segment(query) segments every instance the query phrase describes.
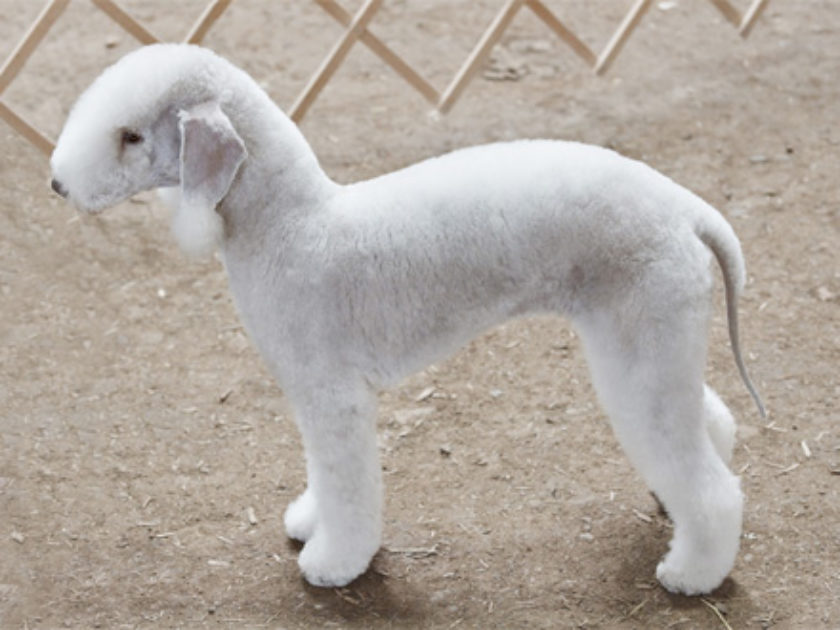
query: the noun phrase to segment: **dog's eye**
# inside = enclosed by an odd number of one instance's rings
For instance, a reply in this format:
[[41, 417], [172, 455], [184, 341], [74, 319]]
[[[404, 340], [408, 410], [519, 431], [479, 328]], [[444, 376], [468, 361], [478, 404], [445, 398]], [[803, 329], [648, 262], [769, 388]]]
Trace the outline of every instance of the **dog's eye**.
[[143, 142], [143, 137], [139, 133], [129, 130], [125, 130], [122, 134], [121, 140], [123, 144], [137, 144]]

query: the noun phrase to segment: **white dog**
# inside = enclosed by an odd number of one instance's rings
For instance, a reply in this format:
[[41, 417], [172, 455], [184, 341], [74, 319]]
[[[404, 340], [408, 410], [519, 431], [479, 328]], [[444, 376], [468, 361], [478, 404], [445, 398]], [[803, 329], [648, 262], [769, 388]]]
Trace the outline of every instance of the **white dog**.
[[728, 409], [703, 382], [711, 292], [710, 251], [717, 257], [725, 282], [732, 347], [742, 377], [761, 408], [741, 361], [737, 339], [736, 301], [746, 277], [739, 242], [725, 219], [702, 200], [646, 166], [597, 147], [554, 141], [520, 141], [457, 151], [369, 181], [343, 186], [327, 178], [300, 132], [248, 75], [207, 50], [183, 45], [154, 45], [131, 53], [103, 73], [74, 106], [52, 157], [53, 188], [85, 212], [99, 211], [145, 189], [179, 186], [180, 201], [172, 219], [175, 236], [186, 252], [206, 252], [220, 247], [241, 318], [290, 400], [305, 445], [308, 488], [285, 512], [287, 535], [305, 542], [298, 561], [307, 581], [320, 586], [344, 585], [365, 571], [381, 540], [382, 481], [375, 434], [377, 391], [442, 357], [489, 327], [520, 314], [554, 312], [569, 317], [581, 335], [600, 399], [626, 452], [674, 521], [674, 538], [656, 573], [667, 590], [693, 594], [717, 588], [733, 566], [739, 544], [743, 500], [738, 479], [727, 468], [736, 429]]

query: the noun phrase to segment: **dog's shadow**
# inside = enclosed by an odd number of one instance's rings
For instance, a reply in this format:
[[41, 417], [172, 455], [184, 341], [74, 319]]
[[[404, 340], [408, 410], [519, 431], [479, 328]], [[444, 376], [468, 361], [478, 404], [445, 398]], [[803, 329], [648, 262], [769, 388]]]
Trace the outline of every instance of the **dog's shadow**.
[[[308, 605], [308, 614], [326, 621], [368, 622], [374, 619], [397, 621], [402, 624], [411, 626], [421, 624], [431, 614], [427, 608], [428, 600], [422, 593], [413, 593], [402, 581], [398, 591], [391, 588], [387, 573], [381, 568], [385, 564], [381, 550], [374, 557], [368, 570], [345, 587], [339, 588], [323, 588], [310, 585], [303, 577], [300, 578]], [[295, 540], [287, 540], [288, 549], [298, 554], [304, 545]]]
[[[641, 623], [650, 611], [665, 606], [684, 611], [702, 611], [706, 614], [716, 614], [709, 609], [715, 607], [725, 617], [729, 609], [740, 618], [751, 618], [756, 612], [747, 592], [730, 576], [713, 592], [700, 598], [673, 594], [661, 587], [653, 577], [657, 563], [665, 552], [671, 532], [665, 515], [660, 513], [655, 521], [660, 531], [656, 533], [646, 528], [640, 528], [629, 520], [614, 539], [621, 540], [622, 559], [611, 581], [612, 595], [622, 602], [636, 602], [641, 599], [648, 600], [647, 590], [652, 594], [655, 605], [640, 609], [633, 617]], [[422, 625], [432, 614], [427, 594], [422, 589], [416, 592], [402, 579], [394, 589], [385, 568], [388, 563], [380, 550], [364, 574], [343, 588], [323, 588], [312, 586], [300, 577], [304, 599], [306, 603], [304, 615], [311, 621], [316, 619], [326, 623], [339, 621], [364, 626], [376, 620], [396, 622], [401, 626], [410, 627]], [[604, 551], [603, 564], [611, 564], [616, 555], [615, 550], [609, 545]], [[289, 540], [287, 544], [290, 551], [298, 554], [302, 548], [302, 543]]]
[[[661, 506], [654, 521], [660, 531], [656, 534], [649, 529], [640, 528], [630, 520], [624, 524], [618, 538], [625, 542], [621, 546], [628, 551], [623, 554], [615, 576], [615, 586], [620, 591], [619, 600], [632, 603], [642, 598], [641, 591], [649, 589], [654, 595], [653, 600], [661, 606], [668, 606], [678, 611], [701, 611], [726, 618], [730, 613], [740, 619], [750, 619], [759, 613], [746, 589], [732, 577], [727, 577], [719, 587], [712, 592], [702, 596], [687, 596], [666, 591], [653, 577], [658, 563], [667, 550], [667, 541], [672, 534], [667, 516]], [[636, 620], [643, 621], [646, 608], [641, 610]], [[648, 579], [640, 580], [640, 576], [652, 576]]]

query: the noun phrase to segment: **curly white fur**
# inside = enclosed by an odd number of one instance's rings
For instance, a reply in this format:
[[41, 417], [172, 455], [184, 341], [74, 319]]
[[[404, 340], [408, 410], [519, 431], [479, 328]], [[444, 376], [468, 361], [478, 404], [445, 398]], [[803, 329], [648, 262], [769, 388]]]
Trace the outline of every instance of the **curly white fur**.
[[54, 186], [83, 210], [97, 211], [150, 187], [173, 187], [175, 236], [187, 251], [206, 251], [220, 245], [237, 306], [246, 327], [284, 389], [296, 415], [306, 451], [308, 489], [286, 510], [286, 533], [305, 542], [298, 564], [311, 584], [341, 586], [364, 572], [381, 541], [382, 479], [375, 438], [376, 392], [448, 353], [483, 330], [513, 316], [551, 311], [569, 317], [581, 334], [598, 394], [628, 455], [674, 520], [674, 539], [656, 574], [667, 589], [692, 594], [714, 590], [732, 569], [739, 544], [742, 502], [738, 479], [727, 468], [735, 436], [732, 415], [703, 379], [711, 288], [710, 251], [718, 258], [726, 282], [733, 347], [739, 367], [735, 302], [746, 275], [738, 239], [722, 216], [699, 198], [643, 164], [597, 147], [554, 141], [524, 141], [463, 149], [369, 181], [341, 187], [326, 176], [298, 129], [245, 73], [208, 51], [184, 45], [156, 45], [131, 53], [104, 73], [81, 97], [70, 115], [52, 159]]

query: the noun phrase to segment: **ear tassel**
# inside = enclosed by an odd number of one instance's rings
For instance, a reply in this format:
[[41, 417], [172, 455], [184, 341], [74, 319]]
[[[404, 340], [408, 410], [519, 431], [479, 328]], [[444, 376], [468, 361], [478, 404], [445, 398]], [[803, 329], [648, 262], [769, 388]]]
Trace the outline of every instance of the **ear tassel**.
[[211, 255], [218, 247], [222, 241], [224, 233], [224, 226], [223, 219], [215, 209], [202, 202], [190, 202], [182, 198], [179, 206], [174, 212], [172, 218], [172, 232], [182, 251], [190, 256], [201, 257]]
[[240, 166], [247, 155], [244, 143], [217, 102], [210, 101], [196, 105], [189, 110], [179, 112], [179, 128], [181, 135], [181, 148], [180, 155], [181, 173], [180, 201], [172, 219], [172, 230], [182, 250], [187, 254], [201, 256], [210, 254], [220, 245], [224, 236], [224, 224], [222, 218], [216, 211], [216, 206], [226, 195]]

